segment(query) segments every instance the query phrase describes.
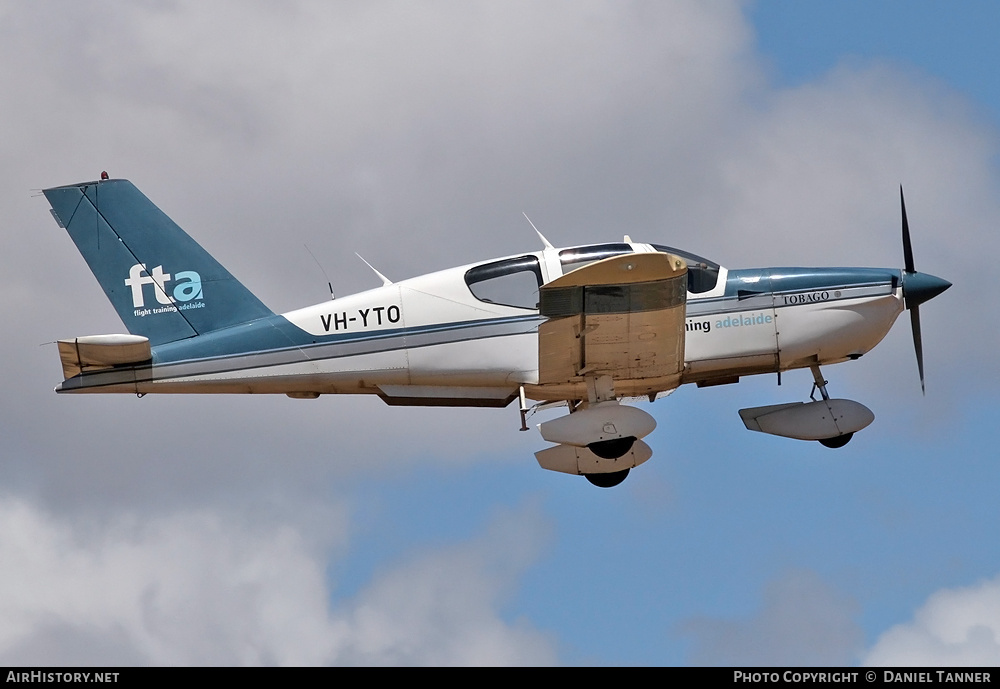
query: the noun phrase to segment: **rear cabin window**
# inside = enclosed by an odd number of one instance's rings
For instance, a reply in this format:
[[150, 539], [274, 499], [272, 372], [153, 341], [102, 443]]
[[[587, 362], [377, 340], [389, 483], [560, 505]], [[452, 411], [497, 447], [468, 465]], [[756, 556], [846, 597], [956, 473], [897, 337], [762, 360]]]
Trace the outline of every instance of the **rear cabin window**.
[[539, 294], [542, 279], [538, 258], [534, 256], [524, 256], [516, 258], [507, 259], [473, 267], [466, 272], [465, 279], [467, 285], [474, 296], [483, 302], [533, 310], [538, 308]]
[[719, 265], [702, 257], [664, 245], [652, 244], [651, 246], [657, 251], [676, 255], [684, 259], [688, 266], [688, 292], [694, 294], [708, 292], [715, 288], [718, 282], [720, 269]]

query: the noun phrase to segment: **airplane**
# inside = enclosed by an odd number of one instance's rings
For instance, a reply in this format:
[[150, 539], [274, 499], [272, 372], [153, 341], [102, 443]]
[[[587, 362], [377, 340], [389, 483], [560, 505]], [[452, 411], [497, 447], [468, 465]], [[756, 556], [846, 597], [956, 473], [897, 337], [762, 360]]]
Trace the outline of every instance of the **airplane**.
[[381, 287], [276, 315], [131, 183], [102, 173], [101, 179], [43, 190], [57, 224], [69, 233], [129, 332], [58, 340], [64, 379], [57, 393], [268, 393], [309, 400], [328, 394], [375, 394], [390, 405], [505, 407], [518, 399], [522, 431], [535, 411], [565, 405], [570, 413], [537, 425], [543, 439], [553, 445], [534, 453], [541, 468], [586, 477], [594, 486], [613, 487], [653, 454], [644, 439], [657, 424], [635, 401], [653, 401], [688, 383], [701, 387], [735, 383], [748, 376], [808, 368], [815, 379], [809, 400], [738, 410], [747, 429], [839, 448], [874, 420], [873, 412], [857, 401], [830, 397], [820, 366], [861, 358], [881, 341], [903, 310], [909, 310], [922, 390], [924, 378], [919, 306], [947, 289], [952, 283], [915, 270], [902, 186], [900, 190], [904, 268], [727, 268], [700, 256], [664, 245], [635, 242], [627, 234], [621, 242], [556, 248], [536, 229], [544, 248], [392, 282], [379, 273]]

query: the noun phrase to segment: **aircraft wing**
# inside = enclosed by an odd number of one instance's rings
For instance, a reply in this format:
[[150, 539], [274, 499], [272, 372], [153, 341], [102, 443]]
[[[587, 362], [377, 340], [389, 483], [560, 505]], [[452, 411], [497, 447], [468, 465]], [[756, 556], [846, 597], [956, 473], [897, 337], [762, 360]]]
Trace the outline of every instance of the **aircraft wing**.
[[684, 361], [687, 266], [681, 258], [664, 252], [618, 256], [598, 261], [573, 271], [543, 286], [540, 291], [540, 313], [549, 319], [539, 327], [539, 385], [571, 397], [588, 376], [611, 376], [619, 395], [638, 395], [675, 388], [679, 383]]

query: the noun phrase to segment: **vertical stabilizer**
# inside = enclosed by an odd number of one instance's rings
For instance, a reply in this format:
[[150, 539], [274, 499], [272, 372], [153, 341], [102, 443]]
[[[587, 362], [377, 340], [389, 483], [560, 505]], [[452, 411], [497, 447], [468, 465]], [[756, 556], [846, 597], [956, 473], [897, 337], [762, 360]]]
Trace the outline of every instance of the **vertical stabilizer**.
[[103, 180], [47, 189], [44, 193], [59, 224], [67, 230], [130, 333], [147, 337], [154, 346], [273, 315], [265, 305], [130, 182], [126, 180]]

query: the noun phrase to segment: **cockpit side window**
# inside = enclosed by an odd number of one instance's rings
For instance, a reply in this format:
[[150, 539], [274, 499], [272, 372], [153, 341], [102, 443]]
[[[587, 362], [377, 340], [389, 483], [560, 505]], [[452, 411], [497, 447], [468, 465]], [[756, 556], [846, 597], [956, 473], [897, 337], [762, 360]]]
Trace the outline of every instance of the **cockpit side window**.
[[563, 250], [558, 253], [562, 267], [562, 271], [564, 275], [572, 271], [583, 267], [594, 262], [614, 256], [635, 252], [633, 248], [627, 243], [610, 243], [578, 247]]
[[526, 309], [537, 309], [542, 278], [538, 258], [534, 256], [524, 256], [516, 258], [507, 259], [473, 267], [466, 272], [465, 281], [473, 295], [480, 301]]
[[718, 282], [720, 269], [719, 265], [702, 257], [664, 245], [652, 244], [651, 246], [657, 251], [676, 255], [684, 259], [688, 266], [688, 292], [694, 294], [708, 292], [715, 288]]

